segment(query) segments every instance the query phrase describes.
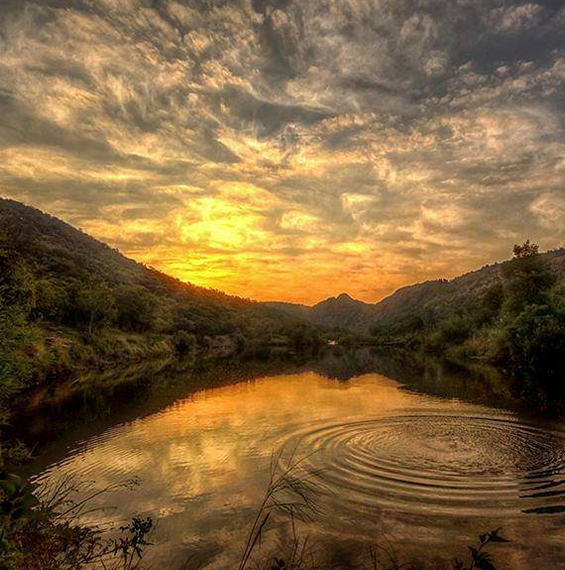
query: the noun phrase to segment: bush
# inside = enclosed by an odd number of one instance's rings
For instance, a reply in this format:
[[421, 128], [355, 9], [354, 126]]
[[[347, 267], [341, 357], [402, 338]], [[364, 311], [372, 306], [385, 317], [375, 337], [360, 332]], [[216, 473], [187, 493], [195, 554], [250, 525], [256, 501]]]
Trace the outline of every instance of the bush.
[[236, 352], [240, 353], [244, 351], [246, 347], [246, 340], [243, 334], [239, 333], [237, 335], [236, 333], [234, 340], [235, 340]]
[[553, 310], [551, 306], [532, 305], [526, 308], [511, 324], [508, 329], [508, 341], [504, 348], [508, 362], [514, 369], [523, 372], [536, 374], [540, 378], [563, 376], [565, 369], [563, 353], [565, 346], [565, 316]]
[[80, 501], [72, 495], [81, 488], [80, 484], [73, 485], [71, 481], [63, 481], [56, 486], [52, 494], [39, 494], [34, 487], [20, 477], [0, 470], [0, 567], [4, 570], [77, 570], [81, 568], [104, 568], [110, 570], [133, 570], [140, 567], [140, 561], [150, 544], [147, 539], [154, 525], [151, 519], [133, 518], [129, 524], [118, 529], [119, 533], [115, 538], [96, 529], [80, 525], [78, 521], [85, 505], [101, 493], [92, 492], [87, 499]]
[[95, 327], [115, 322], [118, 313], [115, 304], [114, 299], [109, 290], [101, 284], [90, 284], [79, 289], [76, 293], [74, 301], [74, 314], [78, 322], [87, 326], [89, 334], [92, 334]]
[[179, 331], [175, 333], [173, 342], [175, 350], [179, 355], [185, 355], [193, 351], [196, 345], [197, 338], [192, 334], [185, 331]]
[[25, 353], [23, 349], [33, 338], [33, 333], [23, 311], [15, 306], [0, 308], [0, 404], [25, 386], [26, 382], [30, 380], [33, 370], [33, 365], [31, 360]]
[[117, 322], [119, 327], [123, 330], [137, 332], [147, 332], [151, 330], [153, 326], [155, 318], [156, 300], [144, 287], [123, 286], [118, 288], [115, 294], [115, 300], [117, 311]]
[[31, 314], [32, 318], [37, 319], [44, 319], [55, 322], [63, 322], [66, 316], [70, 311], [70, 301], [68, 291], [58, 282], [48, 279], [40, 279], [37, 284], [36, 304]]
[[460, 344], [469, 338], [473, 332], [474, 324], [469, 315], [465, 314], [455, 314], [439, 322], [435, 329], [426, 337], [426, 346], [431, 349], [436, 350], [443, 349], [454, 344]]

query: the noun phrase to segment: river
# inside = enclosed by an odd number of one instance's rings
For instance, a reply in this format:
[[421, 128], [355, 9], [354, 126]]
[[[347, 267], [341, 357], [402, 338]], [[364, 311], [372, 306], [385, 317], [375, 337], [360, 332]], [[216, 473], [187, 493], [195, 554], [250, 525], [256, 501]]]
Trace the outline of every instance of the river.
[[[196, 391], [191, 380], [175, 390], [151, 390], [133, 402], [123, 402], [87, 425], [78, 424], [46, 445], [31, 469], [35, 482], [46, 489], [67, 476], [89, 484], [79, 494], [111, 487], [91, 504], [97, 510], [84, 514], [84, 521], [103, 525], [121, 523], [134, 516], [150, 516], [157, 522], [147, 562], [158, 568], [228, 568], [239, 559], [273, 469], [283, 469], [286, 461], [300, 462], [297, 471], [316, 488], [315, 509], [307, 523], [296, 522], [300, 538], [309, 537], [309, 548], [323, 556], [343, 560], [360, 552], [370, 541], [394, 550], [401, 561], [422, 560], [431, 568], [439, 568], [456, 556], [462, 558], [481, 532], [500, 527], [509, 543], [497, 544], [490, 550], [499, 569], [555, 569], [565, 563], [565, 423], [529, 415], [510, 396], [503, 381], [460, 370], [404, 364], [401, 356], [389, 361], [368, 351], [337, 352], [307, 363], [290, 366], [278, 365], [238, 375], [236, 364], [207, 373], [212, 380]], [[254, 556], [259, 558], [285, 552], [288, 514], [274, 512]], [[51, 410], [48, 422], [57, 423], [57, 413]]]

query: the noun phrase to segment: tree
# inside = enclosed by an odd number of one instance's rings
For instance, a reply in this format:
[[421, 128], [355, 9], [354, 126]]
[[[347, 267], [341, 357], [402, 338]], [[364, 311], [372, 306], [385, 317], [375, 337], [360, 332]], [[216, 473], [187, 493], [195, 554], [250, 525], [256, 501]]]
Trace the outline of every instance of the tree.
[[193, 351], [196, 345], [197, 340], [194, 334], [192, 334], [182, 330], [175, 333], [173, 340], [175, 351], [180, 355], [185, 355]]
[[515, 244], [513, 247], [513, 251], [514, 259], [519, 259], [539, 255], [539, 247], [537, 244], [531, 243], [529, 239], [522, 244]]
[[116, 319], [117, 312], [115, 306], [114, 300], [108, 288], [101, 284], [92, 283], [78, 290], [75, 300], [75, 309], [82, 322], [88, 325], [88, 332], [91, 336], [95, 325], [108, 323]]
[[141, 286], [121, 286], [116, 290], [115, 297], [117, 312], [117, 321], [120, 328], [136, 332], [148, 332], [154, 327], [156, 302], [154, 296]]
[[503, 273], [506, 283], [506, 307], [510, 312], [517, 313], [523, 310], [526, 306], [534, 304], [545, 304], [544, 294], [555, 282], [555, 277], [539, 253], [539, 247], [528, 240], [521, 245], [517, 244], [513, 247], [514, 259], [503, 266]]

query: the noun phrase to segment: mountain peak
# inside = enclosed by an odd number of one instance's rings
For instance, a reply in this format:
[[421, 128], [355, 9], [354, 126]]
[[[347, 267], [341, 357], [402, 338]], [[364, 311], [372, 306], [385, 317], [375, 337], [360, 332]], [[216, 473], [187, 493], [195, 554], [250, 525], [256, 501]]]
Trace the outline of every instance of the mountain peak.
[[344, 301], [354, 301], [354, 300], [349, 294], [344, 292], [337, 296], [337, 300]]

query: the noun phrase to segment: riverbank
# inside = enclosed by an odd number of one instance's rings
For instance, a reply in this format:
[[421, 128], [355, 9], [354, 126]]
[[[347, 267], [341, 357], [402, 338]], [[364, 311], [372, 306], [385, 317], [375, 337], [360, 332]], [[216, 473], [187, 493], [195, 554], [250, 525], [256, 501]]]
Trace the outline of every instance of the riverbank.
[[191, 356], [146, 360], [119, 368], [94, 369], [78, 377], [70, 378], [66, 381], [42, 386], [20, 398], [9, 428], [4, 430], [7, 439], [21, 439], [37, 456], [45, 445], [70, 433], [71, 439], [78, 430], [85, 440], [95, 431], [111, 426], [116, 414], [125, 422], [155, 412], [202, 389], [218, 388], [276, 374], [293, 374], [311, 370], [324, 377], [343, 383], [360, 376], [377, 373], [401, 383], [406, 389], [433, 395], [446, 395], [468, 401], [489, 403], [495, 400], [510, 408], [526, 412], [527, 407], [534, 409], [532, 398], [522, 398], [515, 383], [495, 369], [485, 366], [475, 366], [470, 369], [460, 364], [434, 358], [423, 358], [419, 352], [399, 350], [382, 351], [371, 348], [346, 349], [332, 346], [316, 354], [309, 352], [282, 352], [280, 347], [273, 348], [268, 356], [262, 353], [253, 357], [246, 352], [223, 358], [195, 358]]
[[27, 461], [28, 451], [20, 443], [17, 431], [13, 426], [17, 416], [24, 412], [32, 420], [32, 411], [48, 402], [54, 405], [62, 405], [84, 397], [85, 393], [96, 393], [98, 400], [109, 400], [120, 385], [126, 386], [142, 377], [152, 377], [167, 370], [187, 369], [213, 360], [234, 358], [242, 349], [234, 335], [183, 337], [182, 347], [175, 335], [125, 332], [118, 329], [106, 328], [92, 334], [68, 327], [34, 323], [26, 326], [26, 334], [0, 352], [0, 369], [3, 381], [0, 392], [0, 465]]

